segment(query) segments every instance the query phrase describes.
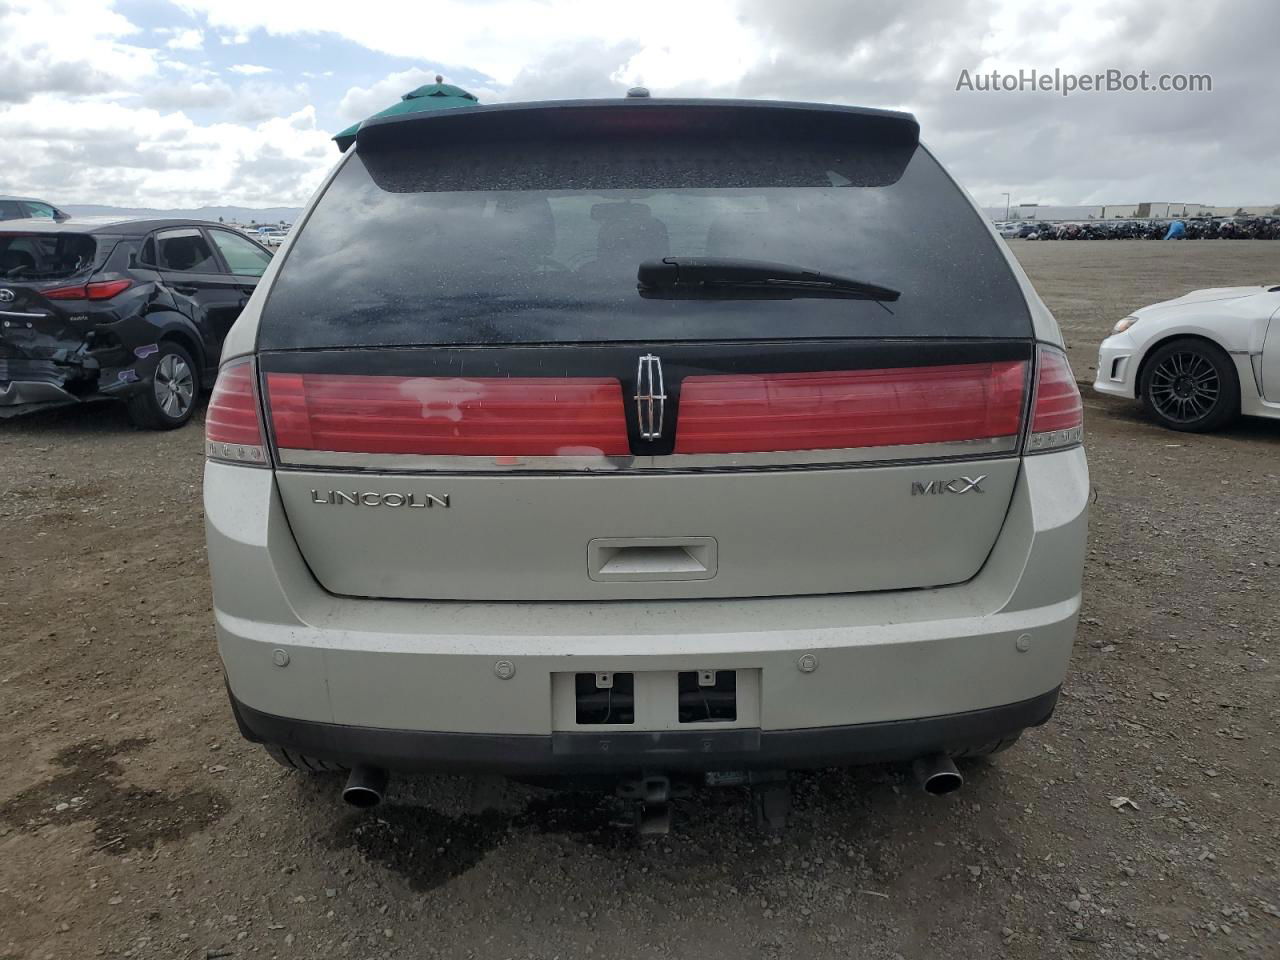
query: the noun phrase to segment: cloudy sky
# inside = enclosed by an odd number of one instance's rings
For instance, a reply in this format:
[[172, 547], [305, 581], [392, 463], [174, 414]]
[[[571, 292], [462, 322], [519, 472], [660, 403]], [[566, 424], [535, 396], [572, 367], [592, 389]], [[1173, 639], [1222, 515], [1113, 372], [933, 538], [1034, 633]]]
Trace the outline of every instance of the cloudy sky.
[[[920, 118], [925, 139], [982, 204], [998, 205], [1009, 190], [1014, 202], [1089, 203], [1164, 200], [1223, 204], [1280, 202], [1280, 78], [1274, 67], [1280, 8], [1273, 0], [1211, 0], [1173, 5], [1153, 0], [785, 0], [468, 0], [321, 2], [292, 0], [0, 0], [0, 192], [31, 194], [59, 203], [99, 203], [169, 207], [227, 204], [258, 206], [302, 204], [338, 154], [329, 136], [440, 73], [486, 101], [615, 96], [641, 82], [657, 95], [754, 97], [841, 102], [911, 110]], [[960, 75], [1029, 69], [1086, 73], [1108, 70], [1210, 74], [1209, 93], [1126, 93], [980, 92], [956, 89]]]

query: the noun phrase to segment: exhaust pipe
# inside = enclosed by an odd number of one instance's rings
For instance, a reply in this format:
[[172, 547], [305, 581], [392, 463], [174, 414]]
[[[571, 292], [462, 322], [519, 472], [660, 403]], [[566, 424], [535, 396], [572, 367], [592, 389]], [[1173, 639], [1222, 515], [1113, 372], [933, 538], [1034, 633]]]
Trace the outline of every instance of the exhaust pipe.
[[963, 778], [950, 757], [943, 753], [934, 753], [917, 758], [911, 766], [917, 781], [925, 792], [935, 796], [947, 794], [958, 790], [963, 784]]
[[363, 765], [358, 765], [352, 768], [342, 794], [343, 800], [351, 806], [362, 809], [372, 808], [382, 802], [388, 780], [388, 775], [386, 769]]

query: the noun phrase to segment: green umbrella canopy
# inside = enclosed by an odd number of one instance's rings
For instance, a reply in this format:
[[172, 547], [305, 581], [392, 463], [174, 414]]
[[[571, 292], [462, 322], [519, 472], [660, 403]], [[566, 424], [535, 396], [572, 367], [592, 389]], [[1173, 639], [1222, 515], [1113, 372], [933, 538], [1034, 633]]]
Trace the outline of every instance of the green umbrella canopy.
[[[437, 76], [435, 83], [422, 86], [403, 95], [400, 101], [372, 115], [369, 119], [412, 113], [421, 111], [470, 106], [477, 104], [478, 100], [474, 95], [459, 87], [443, 83], [442, 76]], [[363, 121], [359, 121], [332, 137], [343, 152], [354, 142], [358, 129]]]

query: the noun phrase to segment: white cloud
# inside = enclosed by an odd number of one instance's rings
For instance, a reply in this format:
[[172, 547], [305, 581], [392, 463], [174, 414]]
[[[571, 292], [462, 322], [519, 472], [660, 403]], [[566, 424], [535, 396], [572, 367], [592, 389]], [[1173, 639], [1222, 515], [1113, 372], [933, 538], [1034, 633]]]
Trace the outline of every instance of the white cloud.
[[197, 80], [192, 82], [180, 83], [161, 83], [148, 88], [140, 97], [144, 105], [162, 110], [214, 109], [227, 106], [234, 101], [236, 93], [229, 85], [220, 80], [205, 81]]
[[[48, 194], [55, 202], [175, 202], [175, 198], [296, 202], [337, 155], [315, 120], [351, 122], [384, 108], [409, 90], [434, 79], [434, 69], [399, 69], [370, 84], [324, 82], [349, 70], [338, 59], [308, 56], [320, 34], [331, 33], [381, 53], [455, 66], [454, 74], [492, 77], [486, 85], [463, 84], [484, 101], [618, 95], [629, 85], [644, 84], [656, 95], [733, 96], [820, 100], [912, 109], [921, 119], [924, 135], [960, 180], [986, 201], [1011, 189], [1016, 199], [1071, 202], [1167, 199], [1226, 203], [1280, 199], [1280, 129], [1273, 124], [1273, 40], [1280, 25], [1280, 7], [1271, 0], [1207, 0], [1170, 19], [1153, 0], [901, 0], [895, 5], [869, 0], [652, 0], [640, 7], [589, 0], [444, 0], [408, 5], [399, 0], [362, 0], [357, 17], [345, 6], [298, 0], [181, 0], [171, 20], [200, 26], [144, 32], [101, 0], [0, 0], [0, 167], [7, 187]], [[1139, 69], [1212, 73], [1213, 95], [1054, 95], [956, 93], [958, 72], [1031, 67], [1053, 70]], [[347, 90], [337, 104], [313, 99], [336, 88]], [[273, 60], [286, 43], [297, 49]]]
[[308, 104], [309, 92], [305, 84], [290, 85], [260, 80], [251, 80], [239, 85], [229, 111], [229, 118], [244, 123], [256, 124], [278, 117], [293, 115], [297, 111], [307, 107], [314, 116], [314, 108]]
[[540, 62], [528, 65], [518, 73], [509, 87], [495, 98], [510, 101], [525, 101], [622, 96], [629, 86], [644, 82], [645, 71], [640, 66], [646, 51], [634, 41], [606, 44], [590, 41], [581, 41], [572, 45], [559, 48]]
[[70, 0], [17, 0], [0, 6], [0, 104], [25, 102], [40, 91], [56, 91], [66, 96], [105, 94], [126, 89], [156, 75], [158, 52], [124, 42], [140, 31], [124, 17], [97, 4], [85, 6]]
[[204, 43], [204, 37], [203, 32], [197, 29], [176, 29], [169, 31], [156, 31], [164, 33], [169, 33], [173, 34], [166, 42], [166, 47], [173, 50], [202, 50]]
[[[124, 17], [95, 3], [65, 0], [0, 0], [0, 131], [0, 164], [6, 188], [46, 197], [55, 202], [186, 207], [204, 203], [257, 205], [303, 203], [338, 156], [327, 132], [319, 130], [306, 86], [270, 83], [254, 77], [232, 86], [206, 67], [169, 58], [168, 49], [188, 49], [196, 41], [185, 32], [169, 30], [160, 50], [134, 44], [143, 32]], [[219, 112], [220, 123], [199, 124], [184, 112], [196, 109]], [[260, 75], [266, 68], [239, 72]]]
[[436, 72], [414, 67], [410, 70], [393, 73], [369, 87], [351, 87], [339, 102], [338, 113], [345, 120], [352, 122], [363, 119], [391, 105], [406, 93], [421, 86], [435, 82]]
[[399, 0], [362, 0], [356, 17], [348, 4], [319, 4], [305, 0], [185, 0], [184, 7], [201, 13], [214, 26], [228, 30], [261, 29], [278, 36], [331, 31], [373, 50], [401, 57], [430, 57], [433, 61], [463, 65], [487, 73], [503, 85], [510, 84], [522, 69], [557, 50], [585, 40], [610, 45], [634, 41], [644, 51], [636, 68], [655, 89], [682, 82], [725, 83], [764, 53], [758, 38], [739, 19], [734, 0], [649, 0], [641, 6], [592, 0], [434, 0], [429, 4], [407, 4]]
[[5, 138], [0, 141], [0, 167], [12, 189], [58, 201], [169, 207], [229, 204], [256, 206], [303, 203], [338, 157], [327, 133], [317, 129], [313, 107], [251, 125], [234, 123], [196, 124], [183, 113], [105, 103], [86, 109], [51, 95], [41, 95], [4, 113]]

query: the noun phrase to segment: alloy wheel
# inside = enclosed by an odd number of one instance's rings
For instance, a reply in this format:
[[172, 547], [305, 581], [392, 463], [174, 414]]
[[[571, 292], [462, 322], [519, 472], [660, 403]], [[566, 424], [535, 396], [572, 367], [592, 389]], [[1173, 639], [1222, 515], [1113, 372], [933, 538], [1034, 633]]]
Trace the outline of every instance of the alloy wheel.
[[195, 390], [194, 375], [185, 360], [176, 354], [168, 354], [159, 361], [153, 380], [153, 387], [157, 403], [166, 416], [176, 420], [184, 416], [193, 403]]
[[1189, 350], [1173, 352], [1162, 359], [1152, 373], [1149, 391], [1150, 401], [1159, 413], [1171, 421], [1185, 424], [1201, 420], [1212, 412], [1219, 399], [1222, 389], [1221, 379], [1213, 363], [1202, 354]]

